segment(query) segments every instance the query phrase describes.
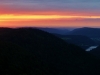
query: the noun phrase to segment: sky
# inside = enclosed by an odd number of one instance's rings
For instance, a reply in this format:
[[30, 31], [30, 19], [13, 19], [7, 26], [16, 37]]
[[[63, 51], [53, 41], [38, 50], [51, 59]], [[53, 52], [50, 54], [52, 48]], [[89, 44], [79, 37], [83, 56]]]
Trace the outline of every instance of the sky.
[[100, 0], [0, 0], [0, 27], [100, 27]]

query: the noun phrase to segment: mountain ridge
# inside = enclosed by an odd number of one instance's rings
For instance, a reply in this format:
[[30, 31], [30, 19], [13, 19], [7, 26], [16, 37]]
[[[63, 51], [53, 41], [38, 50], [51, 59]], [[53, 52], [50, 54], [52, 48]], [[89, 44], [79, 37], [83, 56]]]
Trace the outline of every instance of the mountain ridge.
[[84, 28], [79, 28], [75, 29], [68, 34], [73, 35], [83, 35], [87, 36], [91, 38], [96, 37], [100, 37], [99, 35], [100, 33], [100, 28], [95, 28], [83, 27]]
[[[7, 75], [4, 73], [7, 73], [9, 75], [24, 75], [22, 74], [31, 75], [52, 75], [59, 75], [63, 74], [64, 75], [68, 74], [75, 75], [95, 75], [93, 74], [99, 75], [99, 68], [96, 68], [100, 66], [99, 63], [100, 61], [90, 54], [84, 51], [84, 50], [77, 46], [70, 44], [67, 43], [61, 39], [49, 33], [45, 32], [41, 30], [30, 28], [15, 28], [17, 29], [13, 29], [9, 32], [0, 35], [0, 41], [3, 41], [1, 42], [0, 43], [0, 57], [1, 55], [0, 60], [3, 60], [0, 62], [0, 66], [4, 67], [3, 68], [0, 75]], [[12, 57], [16, 57], [15, 59]], [[11, 71], [13, 70], [14, 72]], [[13, 64], [10, 64], [11, 63]]]

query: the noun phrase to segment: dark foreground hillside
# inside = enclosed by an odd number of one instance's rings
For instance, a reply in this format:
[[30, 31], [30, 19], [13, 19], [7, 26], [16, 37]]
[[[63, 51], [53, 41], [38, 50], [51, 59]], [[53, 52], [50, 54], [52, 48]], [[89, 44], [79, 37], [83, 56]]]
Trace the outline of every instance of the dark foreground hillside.
[[64, 40], [65, 41], [69, 43], [74, 44], [81, 47], [81, 48], [86, 49], [91, 46], [94, 46], [98, 44], [93, 41], [93, 40], [86, 36], [80, 35], [55, 35], [57, 36]]
[[99, 70], [100, 72], [100, 67], [99, 63], [100, 63], [98, 59], [97, 59], [93, 56], [87, 53], [82, 49], [77, 46], [76, 46], [69, 44], [68, 44], [59, 38], [56, 37], [46, 32], [40, 30], [29, 28], [20, 28], [18, 29], [12, 29], [6, 32], [5, 33], [0, 35], [0, 71], [0, 75], [100, 75]]
[[100, 46], [97, 47], [97, 48], [90, 51], [90, 53], [91, 53], [100, 59]]

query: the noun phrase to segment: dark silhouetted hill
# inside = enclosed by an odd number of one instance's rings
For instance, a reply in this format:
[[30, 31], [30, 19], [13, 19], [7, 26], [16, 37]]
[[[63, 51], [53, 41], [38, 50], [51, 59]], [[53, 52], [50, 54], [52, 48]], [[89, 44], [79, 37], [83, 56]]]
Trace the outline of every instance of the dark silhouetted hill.
[[17, 29], [10, 29], [12, 30], [7, 33], [3, 34], [0, 35], [0, 71], [0, 75], [100, 75], [99, 70], [100, 72], [100, 67], [99, 63], [100, 63], [98, 59], [97, 59], [93, 56], [89, 54], [79, 47], [74, 45], [69, 44], [60, 39], [53, 35], [43, 31], [37, 29], [27, 28], [19, 28]]
[[75, 29], [68, 34], [75, 35], [83, 35], [87, 36], [91, 38], [95, 38], [100, 37], [100, 28], [93, 28], [83, 27], [85, 28], [81, 28]]
[[91, 53], [96, 56], [100, 59], [100, 46], [97, 47], [97, 48], [90, 51], [90, 53]]
[[69, 43], [74, 44], [81, 47], [85, 49], [91, 46], [97, 45], [96, 44], [93, 40], [86, 36], [80, 35], [55, 35], [57, 36]]

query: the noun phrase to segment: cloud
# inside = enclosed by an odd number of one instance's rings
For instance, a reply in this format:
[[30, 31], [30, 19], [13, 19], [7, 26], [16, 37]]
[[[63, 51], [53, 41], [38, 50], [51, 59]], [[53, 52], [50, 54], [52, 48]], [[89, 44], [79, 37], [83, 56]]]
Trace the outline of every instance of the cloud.
[[71, 3], [84, 2], [100, 2], [100, 0], [0, 0], [2, 2], [46, 2], [44, 3], [53, 2], [62, 2], [60, 3], [64, 2]]
[[21, 11], [25, 10], [28, 11], [43, 10], [62, 10], [60, 11], [65, 10], [70, 10], [85, 11], [92, 11], [90, 12], [94, 11], [98, 11], [99, 13], [100, 9], [99, 11], [100, 7], [100, 0], [0, 0], [0, 6], [1, 6], [5, 7], [5, 11], [6, 9], [19, 10], [23, 10]]

